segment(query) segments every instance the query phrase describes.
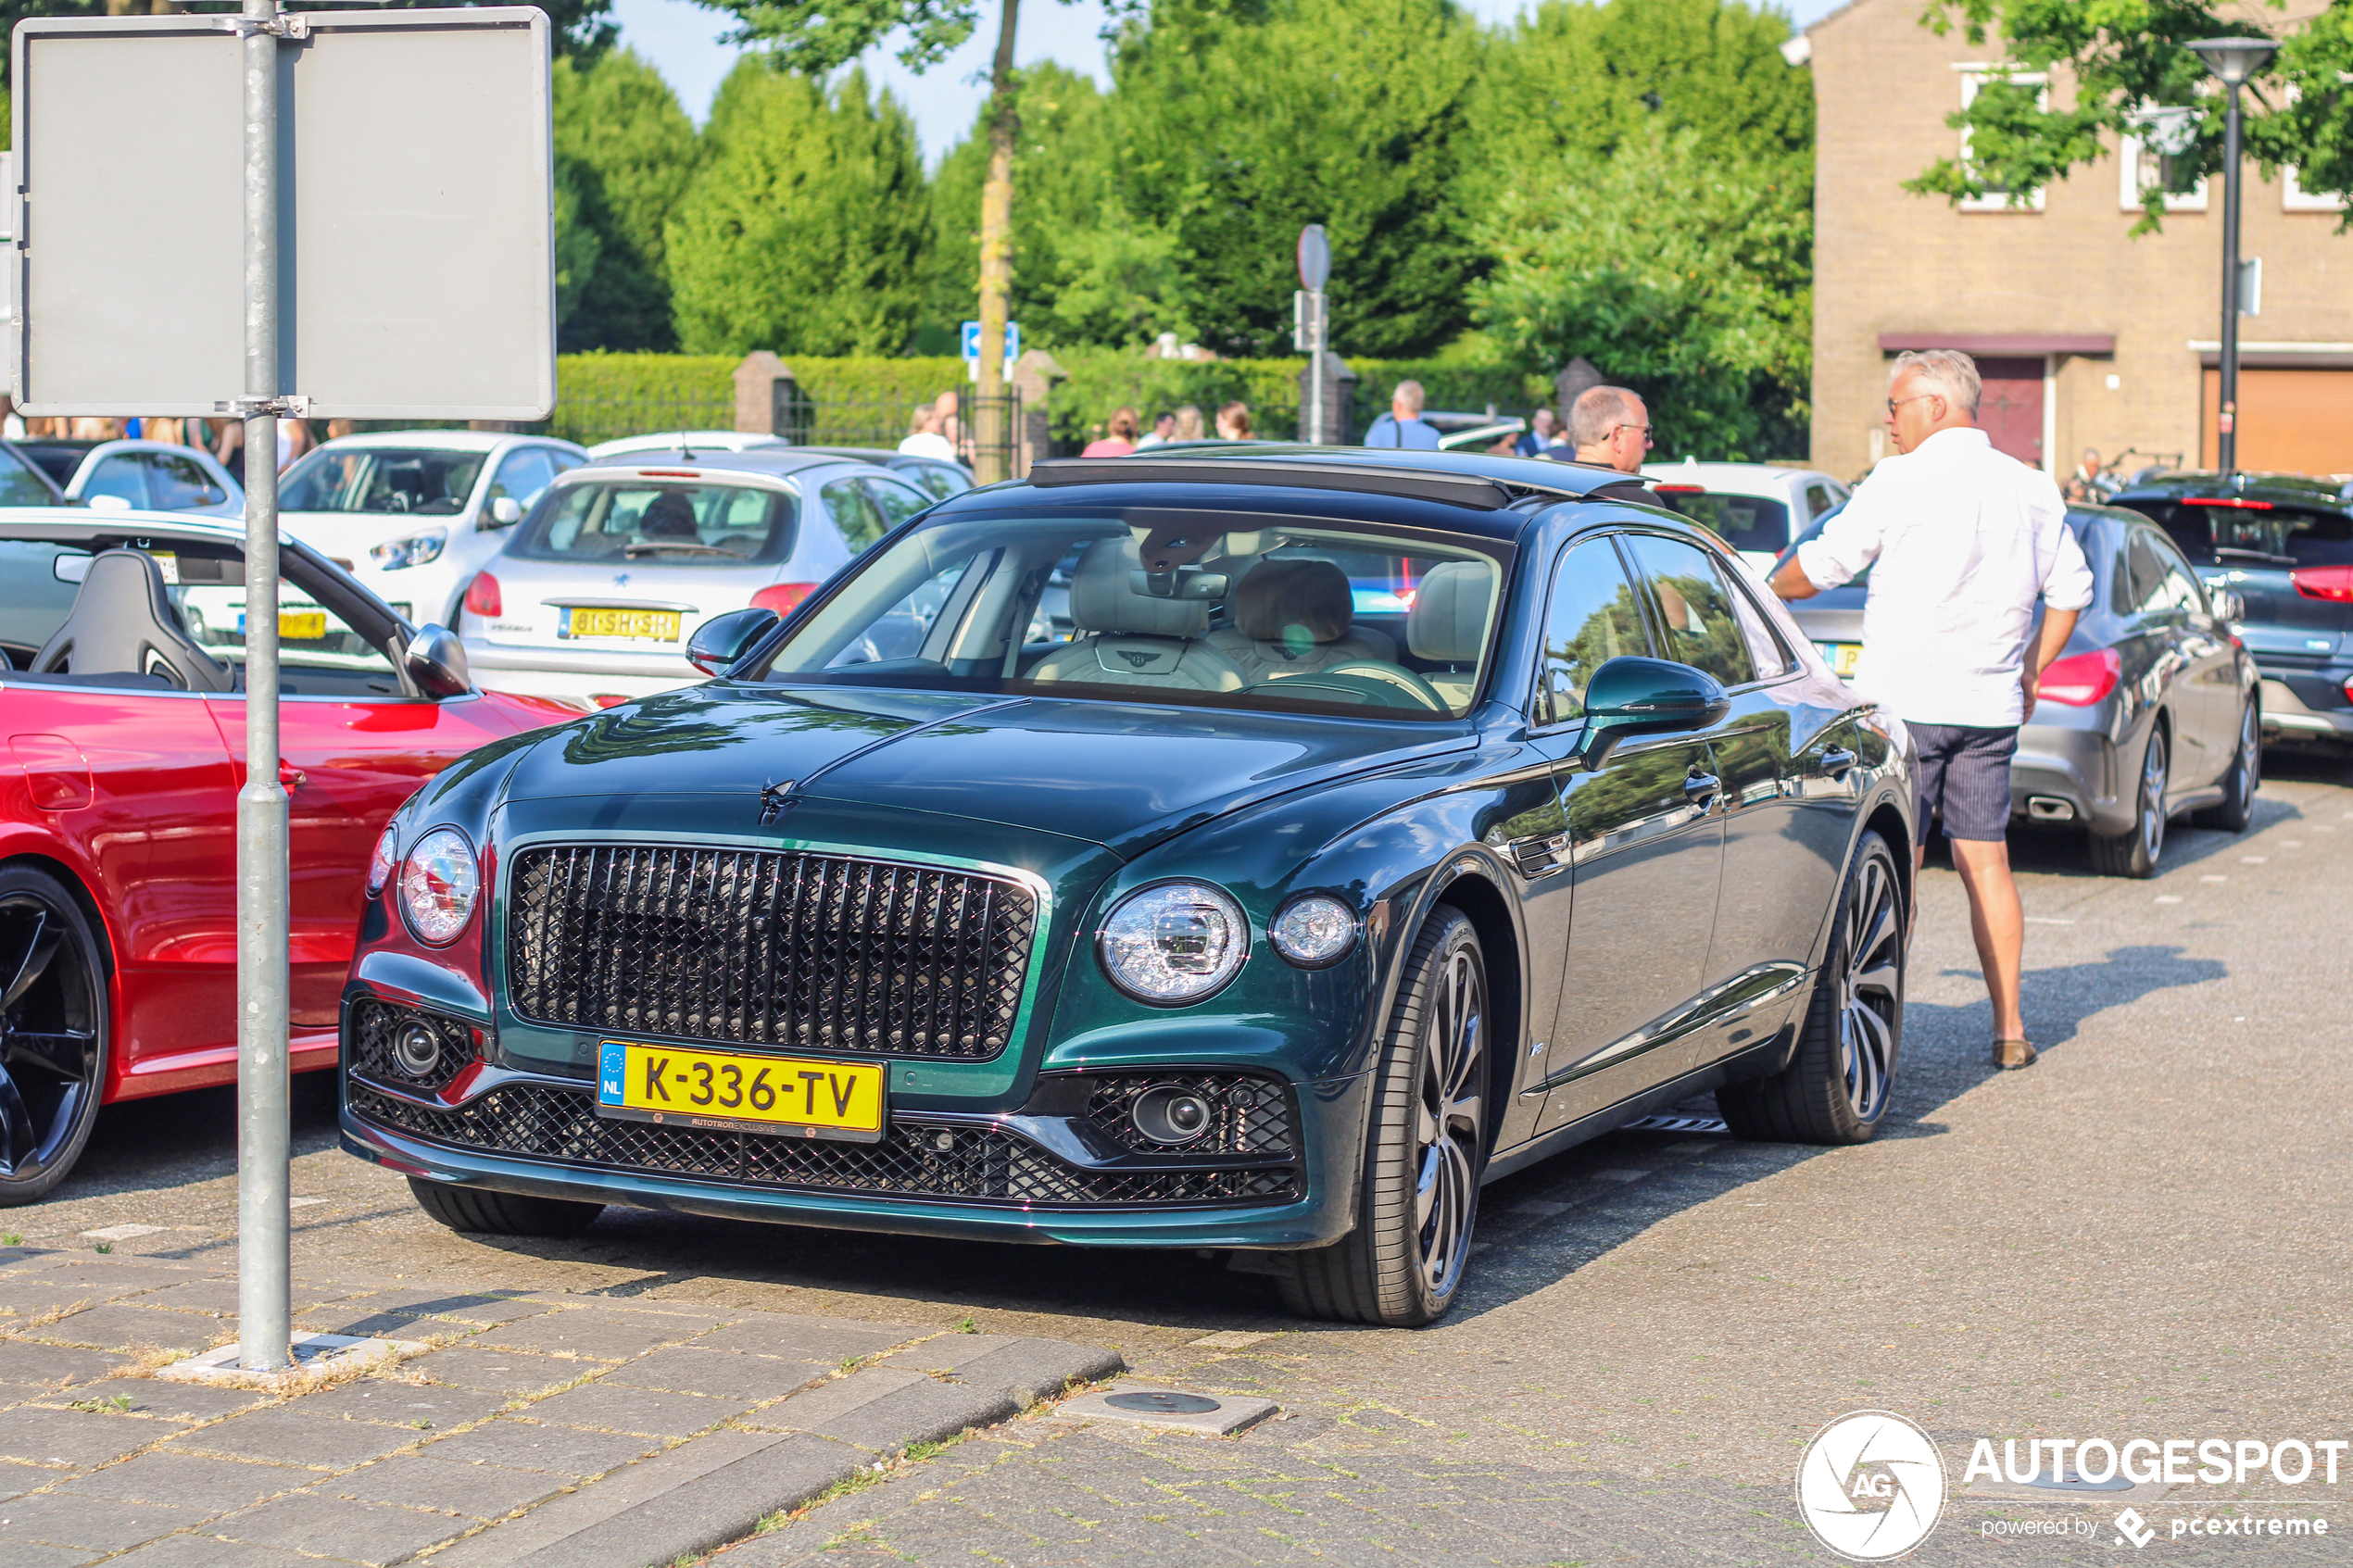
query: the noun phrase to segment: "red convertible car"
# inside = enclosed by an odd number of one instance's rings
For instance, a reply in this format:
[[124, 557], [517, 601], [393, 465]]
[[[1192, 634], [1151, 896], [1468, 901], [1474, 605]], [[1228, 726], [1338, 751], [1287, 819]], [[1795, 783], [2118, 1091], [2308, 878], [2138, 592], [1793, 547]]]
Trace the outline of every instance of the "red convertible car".
[[[0, 1206], [35, 1200], [57, 1184], [82, 1151], [100, 1103], [233, 1082], [236, 1068], [234, 809], [244, 777], [243, 535], [237, 524], [188, 516], [26, 507], [0, 511]], [[455, 637], [409, 626], [329, 559], [289, 540], [282, 546], [282, 781], [291, 793], [291, 1052], [295, 1071], [331, 1067], [336, 1058], [339, 990], [349, 964], [374, 845], [391, 813], [422, 783], [478, 746], [577, 716], [556, 703], [472, 689]]]

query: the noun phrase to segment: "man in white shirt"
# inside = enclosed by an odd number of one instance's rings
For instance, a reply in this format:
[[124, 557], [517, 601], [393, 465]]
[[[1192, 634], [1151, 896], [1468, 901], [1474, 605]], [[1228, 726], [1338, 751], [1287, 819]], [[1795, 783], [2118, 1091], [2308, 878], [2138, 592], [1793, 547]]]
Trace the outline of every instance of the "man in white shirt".
[[[2007, 1070], [2033, 1063], [2019, 1005], [2024, 917], [2007, 854], [2010, 763], [2020, 727], [2032, 713], [2039, 673], [2062, 653], [2095, 581], [2065, 518], [2065, 504], [2050, 476], [1995, 451], [1974, 420], [1982, 384], [1972, 359], [1959, 352], [1905, 352], [1894, 365], [1887, 412], [1898, 456], [1882, 461], [1829, 523], [1773, 576], [1772, 587], [1784, 599], [1804, 599], [1871, 570], [1856, 688], [1903, 719], [1917, 746], [1921, 834], [1938, 810], [1972, 910], [1970, 922], [1994, 1010], [1993, 1063]], [[2032, 635], [2036, 599], [2046, 606], [2039, 638]]]

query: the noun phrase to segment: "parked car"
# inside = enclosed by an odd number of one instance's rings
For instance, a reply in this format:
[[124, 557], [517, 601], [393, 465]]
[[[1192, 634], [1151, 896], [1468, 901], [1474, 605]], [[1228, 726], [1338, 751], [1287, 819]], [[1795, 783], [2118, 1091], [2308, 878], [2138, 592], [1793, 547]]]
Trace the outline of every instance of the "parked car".
[[602, 461], [614, 458], [662, 452], [739, 452], [788, 445], [774, 434], [710, 429], [653, 432], [605, 441], [585, 448], [592, 460]]
[[795, 450], [851, 458], [886, 468], [922, 489], [933, 499], [943, 499], [975, 487], [972, 472], [961, 463], [888, 449], [837, 446], [804, 446]]
[[62, 489], [50, 475], [12, 443], [0, 438], [0, 508], [47, 507], [68, 505]]
[[1761, 571], [1767, 570], [1808, 524], [1843, 504], [1851, 494], [1849, 487], [1822, 471], [1760, 463], [1686, 461], [1646, 464], [1642, 471], [1661, 505], [1715, 532]]
[[[242, 529], [182, 515], [27, 508], [0, 514], [0, 1206], [39, 1198], [72, 1168], [100, 1103], [233, 1082], [236, 1070], [235, 812], [244, 759]], [[389, 868], [370, 866], [382, 824], [420, 783], [475, 748], [576, 715], [575, 709], [472, 689], [453, 638], [410, 625], [314, 551], [293, 542], [282, 546], [281, 780], [291, 791], [291, 1051], [296, 1071], [326, 1068], [335, 1060], [339, 998], [364, 900]]]
[[[2245, 608], [2233, 592], [2205, 586], [2166, 534], [2133, 511], [2075, 506], [2066, 515], [2095, 578], [2095, 595], [2065, 648], [2042, 675], [2037, 708], [2021, 732], [2011, 771], [2012, 822], [2070, 828], [2084, 834], [2095, 867], [2110, 875], [2150, 877], [2161, 860], [2168, 822], [2188, 814], [2200, 824], [2236, 833], [2248, 827], [2260, 781], [2262, 709], [2256, 662], [2234, 629]], [[1861, 652], [1868, 570], [1861, 578], [1789, 607], [1822, 656], [1842, 677], [1853, 678]], [[1820, 533], [1819, 521], [1802, 533], [1798, 545]]]
[[2128, 487], [2113, 502], [2149, 518], [2167, 532], [2210, 589], [2227, 589], [2244, 605], [2234, 628], [2261, 671], [2261, 727], [2268, 741], [2353, 744], [2353, 486], [2299, 475], [2173, 473]]
[[600, 462], [615, 458], [631, 458], [665, 452], [690, 454], [784, 449], [855, 459], [892, 470], [937, 499], [974, 487], [971, 470], [960, 463], [887, 448], [795, 445], [774, 434], [713, 431], [657, 433], [610, 441], [587, 448], [592, 458]]
[[137, 509], [243, 518], [244, 494], [241, 484], [208, 452], [199, 447], [142, 439], [93, 440], [36, 437], [15, 442], [16, 450], [44, 473], [67, 502], [104, 509]]
[[731, 453], [655, 454], [629, 463], [603, 462], [561, 477], [466, 589], [456, 623], [473, 666], [508, 689], [609, 703], [699, 682], [707, 676], [686, 657], [691, 637], [709, 620], [754, 606], [786, 613], [893, 526], [931, 504], [931, 497], [886, 470], [795, 446]]
[[[346, 993], [345, 1147], [403, 1173], [429, 1214], [469, 1232], [569, 1234], [610, 1204], [875, 1231], [1231, 1253], [1309, 1315], [1417, 1325], [1446, 1311], [1470, 1261], [1480, 1185], [1708, 1089], [1742, 1135], [1843, 1144], [1868, 1139], [1885, 1114], [1901, 1035], [1914, 788], [1902, 732], [1846, 690], [1713, 536], [1650, 509], [1579, 498], [1602, 475], [1509, 457], [1327, 450], [1039, 463], [1026, 482], [958, 495], [900, 526], [783, 620], [754, 608], [704, 622], [690, 649], [713, 681], [620, 707], [449, 772], [395, 817], [381, 858], [402, 868], [372, 908]], [[1025, 642], [1049, 568], [1076, 549], [1075, 641]], [[1355, 614], [1349, 577], [1413, 578], [1410, 607]]]
[[343, 565], [406, 619], [450, 626], [466, 586], [553, 478], [589, 460], [585, 450], [568, 441], [487, 432], [433, 430], [377, 433], [342, 437], [321, 445], [290, 467], [279, 483], [282, 529]]

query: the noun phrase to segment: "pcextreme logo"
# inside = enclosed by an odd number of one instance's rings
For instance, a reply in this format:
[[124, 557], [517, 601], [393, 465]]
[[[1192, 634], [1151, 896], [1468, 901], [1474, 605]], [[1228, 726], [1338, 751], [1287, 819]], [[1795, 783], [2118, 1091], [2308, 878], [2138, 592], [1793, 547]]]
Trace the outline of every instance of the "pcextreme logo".
[[1831, 1552], [1854, 1562], [1874, 1562], [1898, 1557], [1920, 1544], [1935, 1527], [1946, 1498], [1946, 1474], [1940, 1451], [1925, 1431], [1902, 1416], [1881, 1411], [1861, 1411], [1837, 1418], [1814, 1436], [1801, 1460], [1795, 1483], [1799, 1510], [1815, 1535]]

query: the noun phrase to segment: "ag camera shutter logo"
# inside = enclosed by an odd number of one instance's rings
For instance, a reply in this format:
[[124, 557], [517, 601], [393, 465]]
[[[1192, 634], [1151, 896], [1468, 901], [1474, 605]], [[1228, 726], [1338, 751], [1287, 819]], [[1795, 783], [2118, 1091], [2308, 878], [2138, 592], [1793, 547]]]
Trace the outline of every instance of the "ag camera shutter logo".
[[1796, 1499], [1802, 1514], [1818, 1539], [1833, 1553], [1854, 1562], [1877, 1562], [1901, 1556], [1923, 1542], [1938, 1523], [1946, 1496], [1946, 1474], [1940, 1451], [1923, 1429], [1900, 1415], [1880, 1411], [1861, 1411], [1840, 1417], [1817, 1433], [1801, 1458], [1796, 1479]]

